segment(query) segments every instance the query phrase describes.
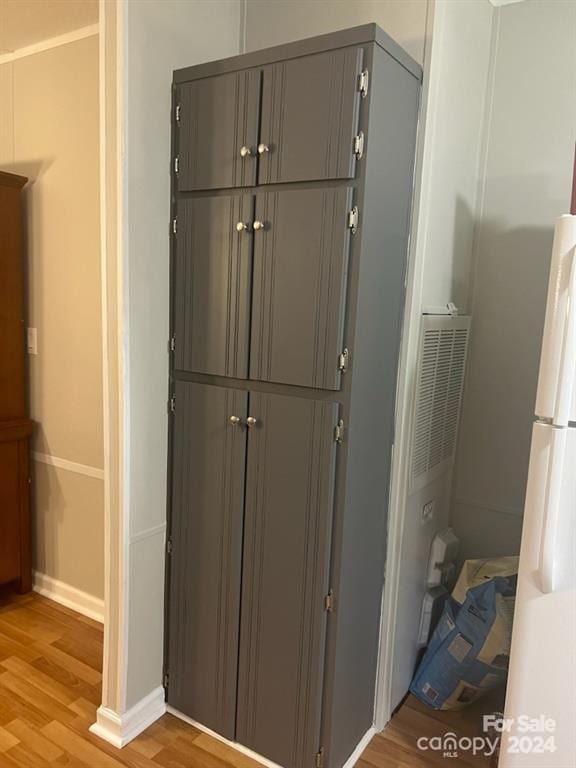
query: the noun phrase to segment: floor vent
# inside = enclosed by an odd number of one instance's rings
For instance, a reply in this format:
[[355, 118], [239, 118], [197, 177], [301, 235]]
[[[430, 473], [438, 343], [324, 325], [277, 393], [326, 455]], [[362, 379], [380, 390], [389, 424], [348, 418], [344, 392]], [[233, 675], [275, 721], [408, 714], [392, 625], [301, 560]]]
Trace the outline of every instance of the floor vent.
[[423, 315], [419, 349], [414, 426], [412, 440], [410, 492], [428, 484], [446, 470], [453, 459], [457, 436], [463, 389], [470, 328], [470, 317]]

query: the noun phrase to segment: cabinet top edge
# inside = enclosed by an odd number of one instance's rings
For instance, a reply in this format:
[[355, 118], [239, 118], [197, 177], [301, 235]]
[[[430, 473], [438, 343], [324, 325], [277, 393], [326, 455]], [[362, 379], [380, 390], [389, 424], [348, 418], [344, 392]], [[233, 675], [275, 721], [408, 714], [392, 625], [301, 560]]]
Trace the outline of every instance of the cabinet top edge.
[[1, 171], [0, 172], [0, 187], [10, 187], [21, 188], [28, 182], [28, 178], [23, 176]]
[[222, 59], [175, 70], [173, 74], [173, 83], [176, 84], [220, 74], [225, 74], [239, 70], [248, 69], [285, 60], [355, 45], [370, 43], [375, 43], [389, 54], [418, 80], [422, 80], [422, 68], [403, 48], [375, 23], [371, 23], [279, 45]]

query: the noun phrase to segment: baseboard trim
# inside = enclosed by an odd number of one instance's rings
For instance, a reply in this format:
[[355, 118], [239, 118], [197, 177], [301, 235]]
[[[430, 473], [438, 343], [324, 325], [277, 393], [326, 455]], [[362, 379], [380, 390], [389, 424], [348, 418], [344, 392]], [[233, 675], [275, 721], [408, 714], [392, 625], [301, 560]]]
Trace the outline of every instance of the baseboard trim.
[[260, 763], [268, 768], [281, 768], [283, 767], [271, 761], [237, 742], [234, 742], [229, 740], [200, 723], [187, 716], [171, 706], [167, 705], [165, 710], [174, 716], [223, 743], [240, 753]]
[[372, 739], [377, 732], [375, 728], [372, 725], [360, 741], [355, 749], [343, 766], [343, 768], [353, 768]]
[[39, 594], [52, 600], [96, 621], [103, 623], [104, 619], [104, 601], [96, 597], [40, 572], [33, 571], [33, 590]]
[[130, 742], [166, 712], [165, 693], [163, 686], [159, 686], [130, 709], [121, 715], [106, 707], [102, 706], [97, 709], [97, 721], [89, 728], [90, 732], [101, 738], [116, 747], [120, 749]]

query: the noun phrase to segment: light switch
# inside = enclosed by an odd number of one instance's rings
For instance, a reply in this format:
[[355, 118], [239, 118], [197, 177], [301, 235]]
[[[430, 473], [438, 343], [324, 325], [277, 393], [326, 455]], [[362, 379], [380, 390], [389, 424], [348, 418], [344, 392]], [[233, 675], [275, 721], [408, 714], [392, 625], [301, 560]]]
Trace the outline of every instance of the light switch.
[[32, 327], [27, 327], [27, 353], [33, 355], [37, 355], [37, 329]]

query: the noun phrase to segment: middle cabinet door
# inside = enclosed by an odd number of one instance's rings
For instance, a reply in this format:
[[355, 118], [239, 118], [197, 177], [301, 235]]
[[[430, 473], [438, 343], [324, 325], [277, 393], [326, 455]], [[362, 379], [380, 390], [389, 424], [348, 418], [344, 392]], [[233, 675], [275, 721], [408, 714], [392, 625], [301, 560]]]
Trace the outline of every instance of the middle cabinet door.
[[257, 195], [254, 228], [254, 258], [250, 362], [250, 379], [325, 389], [338, 389], [340, 385], [339, 356], [342, 351], [349, 245], [348, 213], [352, 202], [352, 189], [346, 187], [277, 191]]

